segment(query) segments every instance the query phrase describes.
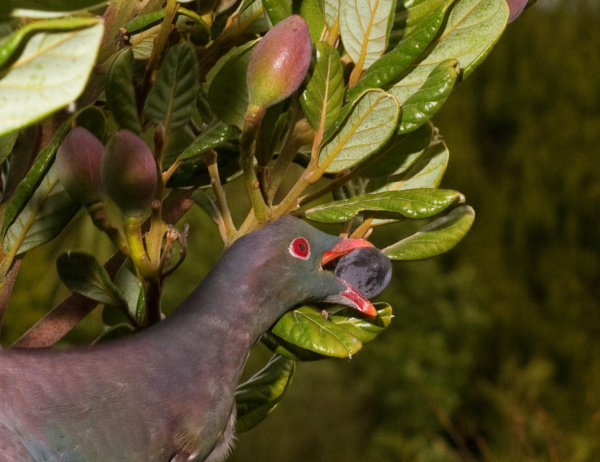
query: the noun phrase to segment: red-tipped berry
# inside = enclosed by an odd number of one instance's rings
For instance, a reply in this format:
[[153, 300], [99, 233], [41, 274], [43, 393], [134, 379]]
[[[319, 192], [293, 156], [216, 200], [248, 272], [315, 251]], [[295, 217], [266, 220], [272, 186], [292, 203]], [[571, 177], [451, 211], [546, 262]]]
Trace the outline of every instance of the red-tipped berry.
[[509, 23], [513, 21], [520, 15], [527, 5], [528, 1], [526, 0], [506, 0], [510, 11], [508, 22]]
[[113, 134], [106, 146], [102, 160], [102, 178], [107, 193], [126, 216], [141, 216], [147, 209], [153, 200], [157, 185], [157, 170], [155, 161], [152, 153], [146, 142], [134, 133], [122, 128]]
[[104, 148], [101, 142], [90, 132], [86, 129], [81, 127], [74, 127], [67, 135], [59, 147], [56, 154], [56, 165], [58, 177], [65, 190], [74, 201], [84, 205], [89, 205], [104, 199], [104, 191], [101, 176], [101, 160]]
[[250, 104], [266, 108], [283, 100], [291, 95], [301, 84], [308, 70], [311, 59], [312, 49], [308, 26], [303, 18], [297, 15], [292, 15], [274, 26], [257, 45], [252, 55], [247, 72], [247, 79]]

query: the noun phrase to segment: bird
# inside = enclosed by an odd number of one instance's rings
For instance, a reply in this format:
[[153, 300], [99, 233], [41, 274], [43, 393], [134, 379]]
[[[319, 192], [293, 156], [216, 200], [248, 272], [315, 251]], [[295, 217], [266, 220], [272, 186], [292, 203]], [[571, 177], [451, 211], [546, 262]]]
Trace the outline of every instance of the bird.
[[0, 461], [37, 462], [141, 461], [145, 462], [222, 461], [228, 456], [235, 438], [235, 391], [251, 348], [282, 315], [302, 302], [321, 301], [349, 305], [369, 316], [377, 315], [374, 306], [359, 292], [323, 265], [358, 248], [373, 246], [369, 241], [330, 235], [318, 230], [299, 218], [286, 215], [235, 241], [190, 296], [165, 320], [137, 334], [93, 346], [68, 349], [12, 349], [0, 351]]

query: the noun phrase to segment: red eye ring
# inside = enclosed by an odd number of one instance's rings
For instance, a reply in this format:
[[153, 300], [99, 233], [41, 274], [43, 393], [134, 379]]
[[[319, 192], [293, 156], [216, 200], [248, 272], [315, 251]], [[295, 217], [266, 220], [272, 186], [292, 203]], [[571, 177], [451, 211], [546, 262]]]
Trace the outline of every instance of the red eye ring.
[[292, 241], [289, 247], [289, 251], [291, 255], [295, 257], [303, 260], [307, 260], [310, 256], [310, 246], [306, 238], [302, 237], [298, 237]]

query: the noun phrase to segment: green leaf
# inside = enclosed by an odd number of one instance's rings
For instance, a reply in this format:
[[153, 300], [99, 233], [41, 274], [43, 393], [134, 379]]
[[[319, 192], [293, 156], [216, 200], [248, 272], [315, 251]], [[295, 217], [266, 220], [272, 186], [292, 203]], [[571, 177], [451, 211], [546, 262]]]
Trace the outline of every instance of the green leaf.
[[474, 210], [469, 206], [464, 205], [456, 208], [447, 215], [433, 221], [424, 227], [417, 233], [401, 241], [382, 250], [384, 254], [393, 260], [418, 260], [433, 257], [446, 252], [453, 248], [466, 234], [469, 230], [474, 222], [475, 214]]
[[381, 87], [393, 81], [425, 50], [438, 34], [449, 7], [456, 0], [428, 0], [424, 3], [413, 2], [417, 6], [411, 7], [407, 12], [410, 19], [414, 9], [427, 11], [427, 15], [419, 22], [417, 27], [408, 33], [397, 45], [372, 64], [361, 77], [357, 84], [348, 91], [348, 99], [354, 99], [367, 89]]
[[356, 316], [356, 310], [348, 307], [341, 307], [327, 311], [330, 313], [329, 320], [338, 326], [343, 328], [358, 339], [365, 345], [375, 339], [379, 334], [389, 326], [393, 318], [392, 307], [386, 303], [376, 303], [377, 312], [377, 316], [372, 318], [360, 317]]
[[154, 46], [155, 41], [158, 36], [159, 32], [159, 28], [154, 28], [150, 33], [142, 32], [138, 34], [132, 35], [130, 41], [136, 44], [132, 48], [135, 60], [148, 60], [152, 53]]
[[152, 24], [157, 23], [164, 18], [165, 12], [164, 8], [159, 10], [140, 15], [133, 18], [123, 26], [126, 31], [130, 34], [145, 28]]
[[270, 331], [275, 335], [294, 345], [322, 355], [333, 357], [350, 357], [362, 348], [360, 340], [350, 334], [344, 329], [337, 326], [323, 317], [320, 313], [309, 307], [302, 307], [284, 314]]
[[433, 132], [433, 128], [431, 124], [426, 124], [416, 130], [402, 135], [395, 135], [386, 146], [369, 158], [365, 165], [361, 165], [361, 176], [371, 178], [382, 177], [401, 174], [417, 162], [417, 161], [431, 142]]
[[144, 112], [147, 117], [157, 125], [162, 123], [168, 131], [184, 126], [190, 119], [194, 112], [199, 85], [199, 67], [194, 46], [187, 41], [171, 48], [167, 54], [155, 81], [149, 93], [145, 103]]
[[329, 358], [327, 356], [310, 351], [290, 343], [266, 331], [261, 338], [261, 341], [274, 353], [294, 361], [315, 361]]
[[56, 131], [53, 138], [45, 148], [40, 151], [28, 172], [24, 180], [20, 182], [6, 210], [3, 221], [0, 235], [3, 240], [5, 250], [7, 248], [4, 242], [8, 228], [32, 198], [50, 166], [54, 158], [54, 156], [60, 144], [70, 129], [71, 121], [70, 119], [61, 124]]
[[366, 69], [385, 53], [388, 41], [388, 35], [395, 6], [395, 0], [341, 0], [339, 17], [341, 38], [344, 48], [354, 63], [362, 69]]
[[417, 28], [421, 26], [422, 21], [442, 4], [450, 5], [457, 0], [398, 0], [396, 7], [392, 29], [389, 40], [390, 47], [394, 47], [401, 39], [409, 35]]
[[18, 248], [16, 254], [20, 254], [46, 243], [58, 235], [79, 209], [80, 205], [74, 202], [63, 188], [58, 179], [54, 165], [44, 177], [38, 188], [17, 217], [8, 228], [4, 237], [3, 244], [5, 251], [9, 251], [15, 247]]
[[405, 133], [410, 132], [418, 128], [427, 122], [441, 107], [445, 102], [456, 84], [460, 71], [460, 63], [452, 58], [441, 63], [434, 68], [421, 88], [415, 93], [409, 97], [403, 105], [398, 128], [398, 133]]
[[251, 0], [244, 6], [242, 6], [238, 19], [238, 28], [249, 34], [261, 34], [267, 32], [272, 26], [271, 22], [266, 12], [263, 7], [261, 0]]
[[263, 7], [269, 18], [271, 23], [274, 25], [292, 15], [292, 5], [290, 0], [262, 0]]
[[241, 432], [248, 431], [259, 423], [271, 413], [283, 397], [291, 382], [295, 369], [295, 362], [275, 354], [266, 366], [246, 382], [236, 388], [235, 397], [237, 415], [236, 422], [236, 431]]
[[227, 124], [234, 125], [241, 129], [248, 104], [248, 93], [246, 79], [246, 72], [256, 41], [251, 41], [238, 48], [234, 48], [217, 63], [215, 72], [211, 72], [207, 77], [210, 82], [208, 93], [208, 100], [216, 116]]
[[177, 158], [177, 160], [186, 160], [197, 156], [209, 150], [214, 149], [221, 145], [228, 140], [231, 134], [232, 130], [231, 126], [219, 121], [210, 125], [194, 140], [192, 144], [185, 149]]
[[66, 28], [71, 21], [78, 29], [66, 32], [40, 32], [33, 35], [27, 42], [20, 56], [0, 78], [0, 135], [4, 134], [37, 121], [75, 100], [82, 92], [95, 63], [97, 51], [101, 41], [103, 32], [103, 25], [96, 21], [92, 27], [81, 29], [81, 19], [74, 18], [64, 20]]
[[336, 49], [326, 42], [320, 41], [315, 44], [316, 56], [316, 64], [309, 82], [301, 97], [300, 101], [305, 115], [309, 123], [313, 129], [318, 130], [319, 129], [323, 111], [325, 114], [325, 123], [324, 127], [327, 128], [340, 112], [342, 106], [345, 86], [343, 72], [339, 54]]
[[449, 158], [449, 152], [444, 142], [439, 141], [432, 144], [422, 153], [411, 167], [397, 175], [392, 175], [384, 179], [378, 179], [370, 183], [368, 188], [370, 192], [377, 192], [438, 187], [445, 172]]
[[325, 21], [320, 0], [301, 0], [299, 14], [306, 20], [311, 38], [311, 42], [315, 43], [319, 41], [325, 27]]
[[376, 151], [386, 143], [395, 130], [399, 112], [399, 106], [397, 100], [381, 90], [373, 90], [365, 93], [353, 107], [349, 115], [337, 133], [321, 149], [319, 160], [319, 165], [326, 165], [326, 172], [336, 173], [354, 166]]
[[19, 131], [15, 130], [4, 135], [0, 137], [0, 164], [2, 164], [11, 153], [14, 147], [18, 137]]
[[126, 304], [126, 306], [132, 318], [136, 320], [140, 324], [144, 322], [145, 314], [145, 295], [142, 283], [136, 275], [136, 270], [131, 260], [127, 259], [125, 263], [118, 271], [114, 279], [114, 283]]
[[0, 69], [4, 66], [19, 48], [24, 45], [28, 37], [37, 32], [44, 31], [70, 31], [92, 26], [98, 24], [97, 19], [87, 18], [68, 19], [62, 19], [43, 21], [39, 21], [31, 22], [18, 29], [8, 37], [3, 37], [0, 41]]
[[412, 219], [428, 218], [441, 212], [454, 203], [464, 201], [464, 196], [457, 191], [438, 189], [411, 189], [409, 190], [393, 191], [360, 195], [348, 199], [336, 201], [314, 207], [305, 212], [306, 217], [312, 220], [327, 223], [343, 223], [352, 219], [362, 211], [396, 213]]
[[67, 287], [74, 292], [100, 303], [116, 306], [127, 306], [122, 294], [115, 284], [111, 281], [110, 277], [104, 267], [98, 263], [94, 256], [81, 252], [71, 251], [60, 255], [57, 260], [57, 270], [60, 277]]
[[108, 72], [105, 90], [107, 105], [120, 127], [128, 129], [140, 135], [143, 130], [138, 114], [136, 96], [133, 81], [133, 72], [134, 58], [133, 51], [129, 46], [117, 53]]
[[506, 25], [509, 11], [505, 0], [460, 0], [452, 9], [442, 31], [431, 44], [431, 48], [426, 57], [399, 82], [388, 91], [396, 96], [402, 104], [423, 85], [428, 76], [438, 63], [448, 59], [458, 59], [462, 72], [462, 79], [466, 78], [486, 57], [500, 37]]

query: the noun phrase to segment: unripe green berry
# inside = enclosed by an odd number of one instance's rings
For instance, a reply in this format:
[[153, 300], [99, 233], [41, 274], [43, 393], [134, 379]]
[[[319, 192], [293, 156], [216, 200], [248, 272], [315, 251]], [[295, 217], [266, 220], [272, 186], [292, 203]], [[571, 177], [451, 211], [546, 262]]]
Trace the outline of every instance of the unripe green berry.
[[81, 127], [74, 127], [67, 135], [59, 147], [56, 154], [56, 165], [58, 178], [69, 196], [76, 202], [86, 206], [104, 200], [104, 191], [101, 176], [101, 160], [104, 148], [101, 142], [90, 132], [86, 129]]
[[509, 23], [513, 21], [520, 15], [527, 5], [528, 1], [526, 0], [506, 0], [510, 11], [508, 22]]
[[102, 178], [107, 193], [125, 215], [134, 217], [142, 215], [148, 208], [153, 200], [157, 185], [157, 169], [154, 157], [146, 142], [134, 133], [124, 128], [114, 133], [106, 145], [102, 159]]
[[247, 71], [247, 80], [249, 96], [249, 104], [266, 108], [283, 100], [291, 95], [301, 84], [308, 70], [311, 59], [312, 49], [308, 26], [303, 18], [298, 15], [292, 15], [270, 29], [254, 50]]

